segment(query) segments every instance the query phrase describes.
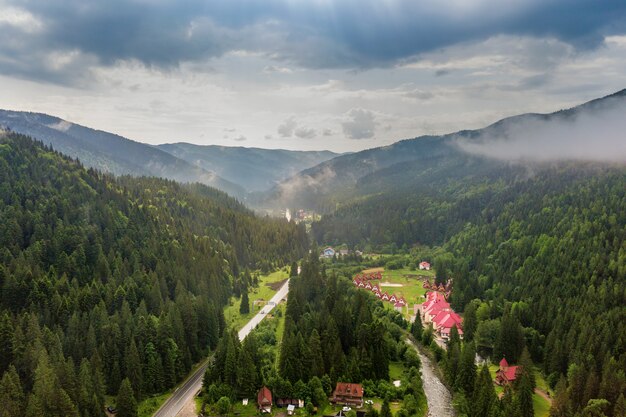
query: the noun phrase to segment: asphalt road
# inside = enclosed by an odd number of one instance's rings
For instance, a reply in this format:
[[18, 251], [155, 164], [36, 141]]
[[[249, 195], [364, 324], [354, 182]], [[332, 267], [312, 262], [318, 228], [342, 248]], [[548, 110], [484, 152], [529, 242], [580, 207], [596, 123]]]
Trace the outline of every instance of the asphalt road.
[[[156, 412], [152, 417], [175, 417], [181, 410], [188, 400], [189, 401], [201, 390], [203, 378], [205, 372], [208, 364], [208, 358], [199, 369], [194, 373], [180, 386], [176, 389], [172, 395]], [[243, 340], [280, 301], [288, 295], [289, 285], [288, 280], [277, 292], [267, 304], [238, 332], [239, 340]]]

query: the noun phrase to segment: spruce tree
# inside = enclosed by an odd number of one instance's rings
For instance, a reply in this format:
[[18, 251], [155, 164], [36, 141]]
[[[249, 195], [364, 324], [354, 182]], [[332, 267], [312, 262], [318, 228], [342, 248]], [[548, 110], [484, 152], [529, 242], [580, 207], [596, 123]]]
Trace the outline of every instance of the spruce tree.
[[476, 417], [485, 416], [489, 416], [493, 414], [493, 409], [498, 407], [497, 398], [489, 370], [486, 364], [482, 366], [475, 383], [475, 387], [470, 406], [472, 411], [472, 415]]
[[137, 417], [137, 403], [133, 393], [132, 385], [129, 379], [125, 378], [122, 382], [118, 393], [116, 402], [117, 412], [117, 417]]
[[458, 373], [455, 382], [456, 387], [464, 392], [468, 398], [471, 398], [473, 392], [476, 376], [475, 353], [474, 344], [470, 342], [468, 343], [464, 343], [460, 360]]
[[381, 409], [379, 415], [379, 417], [393, 417], [390, 407], [389, 401], [388, 398], [385, 398], [382, 404]]
[[240, 314], [244, 315], [249, 313], [250, 311], [250, 303], [248, 294], [248, 290], [247, 286], [242, 289], [241, 302], [239, 310]]

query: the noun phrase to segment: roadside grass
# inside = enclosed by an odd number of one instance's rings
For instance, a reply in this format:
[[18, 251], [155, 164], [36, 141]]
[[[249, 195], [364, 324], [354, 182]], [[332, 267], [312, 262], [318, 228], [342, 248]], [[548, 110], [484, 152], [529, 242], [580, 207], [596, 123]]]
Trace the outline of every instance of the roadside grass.
[[171, 395], [171, 391], [155, 396], [147, 398], [142, 401], [138, 404], [138, 417], [151, 417], [161, 406], [167, 399]]
[[259, 280], [258, 287], [252, 288], [249, 293], [249, 299], [251, 304], [250, 309], [250, 313], [242, 315], [239, 311], [241, 299], [231, 298], [230, 304], [224, 309], [224, 314], [227, 325], [236, 329], [242, 328], [262, 307], [262, 305], [255, 305], [254, 300], [260, 300], [269, 301], [276, 291], [269, 286], [289, 278], [288, 268], [284, 268], [266, 275], [259, 276]]

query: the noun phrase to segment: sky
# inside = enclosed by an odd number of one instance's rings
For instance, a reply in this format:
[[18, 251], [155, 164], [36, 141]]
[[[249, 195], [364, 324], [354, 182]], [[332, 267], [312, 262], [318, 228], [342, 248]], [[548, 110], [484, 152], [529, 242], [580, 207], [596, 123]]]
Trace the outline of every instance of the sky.
[[0, 0], [0, 108], [40, 112], [151, 144], [185, 141], [200, 144], [346, 152], [386, 145], [402, 139], [483, 127], [504, 117], [527, 112], [553, 112], [626, 88], [626, 1], [616, 0], [145, 0]]

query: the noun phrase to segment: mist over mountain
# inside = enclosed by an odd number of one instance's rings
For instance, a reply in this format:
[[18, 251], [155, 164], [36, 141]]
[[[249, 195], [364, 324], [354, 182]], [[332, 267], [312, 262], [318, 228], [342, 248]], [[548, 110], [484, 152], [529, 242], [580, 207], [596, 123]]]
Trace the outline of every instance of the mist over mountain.
[[242, 186], [248, 191], [255, 192], [268, 190], [279, 182], [297, 174], [297, 173], [340, 155], [329, 151], [293, 151], [278, 149], [269, 149], [219, 146], [215, 145], [204, 146], [185, 143], [159, 144], [158, 148], [199, 167], [210, 170], [225, 179]]
[[355, 198], [378, 193], [385, 193], [415, 187], [427, 180], [430, 184], [441, 183], [461, 178], [474, 177], [489, 172], [495, 173], [513, 163], [541, 163], [561, 161], [589, 161], [613, 163], [626, 163], [626, 89], [609, 96], [588, 102], [576, 107], [548, 114], [525, 114], [504, 119], [482, 129], [464, 131], [438, 136], [425, 136], [400, 141], [391, 145], [339, 156], [300, 173], [278, 184], [261, 204], [267, 206], [290, 206], [300, 204], [328, 213]]

